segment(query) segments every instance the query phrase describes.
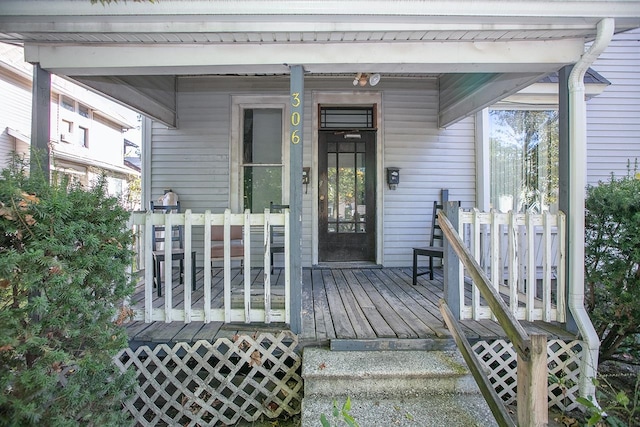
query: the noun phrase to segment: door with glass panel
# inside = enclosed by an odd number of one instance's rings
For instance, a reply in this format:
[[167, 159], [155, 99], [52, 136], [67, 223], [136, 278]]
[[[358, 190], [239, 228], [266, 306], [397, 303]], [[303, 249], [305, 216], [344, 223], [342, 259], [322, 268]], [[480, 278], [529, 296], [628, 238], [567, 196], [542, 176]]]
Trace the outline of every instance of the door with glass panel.
[[319, 183], [318, 202], [319, 246], [318, 250], [319, 262], [354, 261], [375, 261], [375, 217], [376, 207], [375, 202], [376, 130], [319, 130]]

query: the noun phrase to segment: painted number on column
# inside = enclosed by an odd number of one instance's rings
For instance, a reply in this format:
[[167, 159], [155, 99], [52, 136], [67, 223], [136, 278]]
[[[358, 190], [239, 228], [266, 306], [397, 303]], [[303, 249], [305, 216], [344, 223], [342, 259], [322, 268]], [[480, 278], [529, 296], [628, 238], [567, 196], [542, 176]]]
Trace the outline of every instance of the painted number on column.
[[[291, 114], [291, 126], [297, 127], [300, 123], [301, 119], [300, 112], [294, 110]], [[292, 99], [291, 102], [291, 106], [294, 108], [298, 108], [301, 104], [300, 99], [300, 95], [297, 91], [291, 94]], [[291, 141], [293, 144], [297, 144], [300, 142], [299, 129], [294, 129], [291, 134]]]

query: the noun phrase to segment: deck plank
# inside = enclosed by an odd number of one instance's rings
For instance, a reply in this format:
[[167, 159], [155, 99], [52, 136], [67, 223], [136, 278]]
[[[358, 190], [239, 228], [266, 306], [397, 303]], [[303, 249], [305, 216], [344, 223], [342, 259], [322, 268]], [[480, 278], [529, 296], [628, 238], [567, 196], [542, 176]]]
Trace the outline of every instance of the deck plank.
[[375, 334], [374, 337], [387, 338], [395, 338], [396, 334], [379, 312], [364, 289], [355, 276], [352, 270], [344, 270], [343, 273], [348, 285], [362, 312], [371, 326]]
[[312, 281], [312, 290], [314, 302], [314, 311], [316, 322], [317, 339], [322, 340], [336, 338], [335, 330], [334, 330], [326, 294], [324, 283], [322, 277], [321, 271], [313, 269], [311, 273]]
[[375, 270], [374, 273], [382, 280], [389, 284], [389, 290], [395, 294], [401, 300], [403, 300], [407, 308], [411, 311], [419, 318], [439, 337], [452, 336], [443, 323], [441, 316], [437, 316], [425, 307], [431, 303], [415, 290], [413, 286], [404, 281], [390, 270], [385, 271], [381, 270]]
[[314, 312], [312, 288], [311, 277], [311, 269], [303, 269], [302, 276], [303, 287], [302, 294], [302, 302], [301, 306], [302, 312], [301, 319], [302, 317], [302, 329], [301, 340], [315, 340], [316, 336], [316, 327], [314, 317]]
[[397, 296], [395, 286], [388, 285], [386, 281], [377, 276], [378, 270], [369, 270], [364, 273], [380, 293], [390, 304], [393, 309], [400, 317], [415, 333], [418, 338], [425, 338], [437, 336], [436, 332], [422, 319], [413, 312], [413, 310], [406, 305], [402, 298]]
[[370, 275], [368, 275], [367, 270], [356, 270], [354, 273], [378, 311], [393, 330], [398, 338], [418, 338], [419, 336], [394, 309], [391, 295], [387, 295], [384, 289], [378, 289], [370, 280]]
[[331, 269], [323, 269], [321, 271], [332, 321], [334, 329], [336, 333], [336, 338], [347, 339], [356, 339], [356, 334], [352, 325], [341, 297], [341, 293], [338, 289]]
[[340, 290], [340, 294], [348, 316], [355, 334], [355, 338], [376, 338], [375, 332], [367, 320], [365, 315], [351, 289], [349, 288], [347, 280], [344, 275], [344, 270], [334, 270], [333, 274], [336, 286]]

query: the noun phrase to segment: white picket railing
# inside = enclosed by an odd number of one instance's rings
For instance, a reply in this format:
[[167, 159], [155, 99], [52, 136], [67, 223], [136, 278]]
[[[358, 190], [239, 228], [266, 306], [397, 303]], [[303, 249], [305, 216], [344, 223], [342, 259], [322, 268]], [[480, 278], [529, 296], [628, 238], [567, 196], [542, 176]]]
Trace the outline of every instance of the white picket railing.
[[[134, 320], [174, 322], [202, 321], [206, 323], [215, 321], [252, 323], [290, 322], [289, 218], [289, 211], [285, 210], [281, 213], [271, 213], [266, 208], [263, 214], [252, 214], [249, 210], [242, 214], [234, 214], [227, 210], [222, 214], [214, 214], [209, 211], [202, 213], [192, 213], [190, 209], [182, 213], [156, 213], [148, 212], [132, 213], [129, 223], [135, 235], [144, 240], [136, 245], [138, 249], [142, 248], [141, 266], [144, 270], [144, 298], [142, 302], [142, 309], [133, 305]], [[157, 297], [154, 305], [154, 293], [152, 235], [154, 226], [164, 226], [167, 231], [173, 226], [182, 226], [184, 237], [184, 254], [190, 254], [195, 250], [203, 256], [204, 273], [203, 298], [197, 308], [192, 302], [192, 272], [195, 267], [190, 256], [184, 256], [183, 283], [178, 285], [184, 293], [183, 303], [174, 305], [171, 281], [173, 268], [177, 260], [172, 261], [171, 245], [166, 244], [163, 271], [165, 281], [163, 297]], [[284, 308], [272, 308], [270, 233], [271, 226], [284, 226]], [[241, 308], [232, 307], [231, 261], [230, 256], [230, 225], [242, 225], [244, 238], [243, 285], [244, 300]], [[211, 225], [221, 225], [225, 227], [225, 255], [223, 263], [223, 308], [212, 307], [212, 291], [211, 244]], [[264, 301], [259, 307], [252, 307], [251, 294], [253, 285], [251, 271], [252, 240], [261, 239], [264, 244], [263, 259], [263, 282], [258, 285], [263, 287]], [[203, 235], [201, 242], [195, 239], [193, 235]], [[164, 298], [161, 307], [157, 302], [157, 298]]]
[[[460, 234], [467, 247], [490, 278], [493, 285], [500, 293], [508, 297], [507, 304], [518, 320], [536, 320], [565, 322], [566, 306], [564, 265], [566, 232], [565, 217], [563, 213], [523, 214], [492, 212], [484, 212], [474, 209], [470, 211], [460, 210], [458, 228]], [[461, 294], [461, 319], [483, 319], [494, 318], [487, 304], [481, 304], [480, 295], [476, 287], [472, 286], [470, 303], [464, 300], [464, 274], [460, 263], [459, 286]]]

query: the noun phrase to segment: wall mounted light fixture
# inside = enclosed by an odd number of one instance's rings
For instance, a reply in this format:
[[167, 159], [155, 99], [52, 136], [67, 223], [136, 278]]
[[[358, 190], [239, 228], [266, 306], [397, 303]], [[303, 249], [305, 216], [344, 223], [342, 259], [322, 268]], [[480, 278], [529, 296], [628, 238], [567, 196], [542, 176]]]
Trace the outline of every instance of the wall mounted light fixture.
[[377, 73], [373, 74], [363, 73], [357, 73], [353, 81], [353, 86], [359, 86], [363, 87], [368, 84], [371, 86], [376, 86], [380, 82], [381, 76]]

